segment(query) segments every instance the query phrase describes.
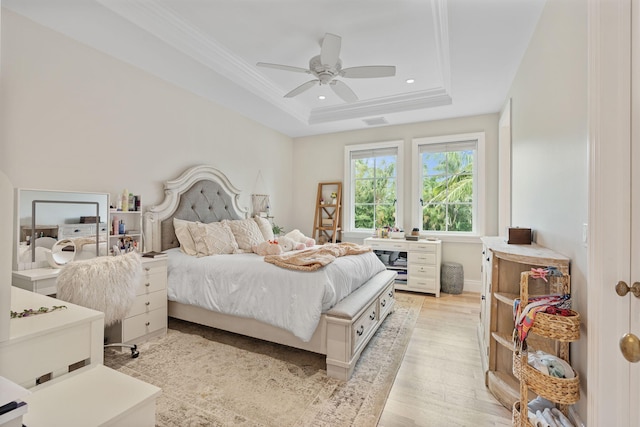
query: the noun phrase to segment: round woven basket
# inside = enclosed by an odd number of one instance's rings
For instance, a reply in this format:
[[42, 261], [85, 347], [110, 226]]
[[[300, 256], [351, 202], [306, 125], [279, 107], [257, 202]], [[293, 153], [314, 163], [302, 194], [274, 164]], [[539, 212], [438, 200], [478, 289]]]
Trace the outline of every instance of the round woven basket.
[[579, 386], [579, 375], [574, 371], [575, 377], [570, 379], [554, 377], [543, 373], [526, 363], [522, 367], [520, 355], [515, 352], [513, 354], [513, 374], [521, 381], [526, 381], [527, 385], [532, 391], [548, 400], [562, 404], [574, 404], [580, 399]]
[[580, 337], [580, 314], [572, 310], [570, 316], [564, 316], [539, 312], [536, 315], [535, 320], [530, 330], [537, 335], [542, 336], [564, 342], [568, 342], [577, 341]]
[[461, 264], [453, 262], [443, 262], [441, 266], [441, 291], [450, 294], [459, 294], [463, 292], [464, 278], [463, 266]]
[[520, 410], [520, 401], [516, 401], [513, 405], [512, 414], [513, 427], [533, 427], [533, 426], [528, 420], [528, 419], [523, 422], [522, 423], [521, 416], [519, 408]]

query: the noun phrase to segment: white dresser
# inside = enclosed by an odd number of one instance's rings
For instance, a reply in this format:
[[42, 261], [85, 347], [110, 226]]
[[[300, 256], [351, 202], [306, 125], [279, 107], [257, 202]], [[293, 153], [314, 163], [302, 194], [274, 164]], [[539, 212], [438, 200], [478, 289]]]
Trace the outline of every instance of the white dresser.
[[398, 271], [399, 277], [407, 279], [396, 281], [395, 285], [396, 289], [433, 294], [438, 298], [440, 294], [441, 243], [441, 240], [427, 240], [409, 241], [402, 239], [372, 238], [364, 239], [364, 244], [371, 247], [378, 253], [385, 253], [390, 252], [393, 256], [383, 261], [388, 269]]
[[116, 342], [121, 342], [129, 344], [137, 344], [150, 338], [166, 334], [168, 318], [167, 307], [167, 268], [166, 259], [142, 258], [143, 264], [143, 275], [137, 290], [137, 297], [129, 313], [123, 321], [110, 326], [105, 331], [105, 335], [109, 343]]

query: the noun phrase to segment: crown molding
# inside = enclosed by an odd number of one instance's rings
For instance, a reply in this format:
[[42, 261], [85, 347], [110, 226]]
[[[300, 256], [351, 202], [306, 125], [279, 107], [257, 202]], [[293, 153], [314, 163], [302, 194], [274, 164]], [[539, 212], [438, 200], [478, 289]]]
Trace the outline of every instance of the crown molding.
[[253, 65], [246, 62], [186, 20], [175, 11], [154, 0], [132, 0], [115, 2], [107, 0], [96, 0], [102, 5], [163, 41], [172, 47], [273, 105], [275, 107], [302, 123], [316, 124], [377, 115], [383, 115], [453, 104], [450, 94], [450, 66], [447, 0], [431, 0], [434, 33], [437, 55], [433, 59], [437, 64], [441, 81], [440, 86], [429, 90], [402, 94], [370, 100], [359, 101], [355, 103], [311, 109], [293, 99], [283, 99], [281, 88], [262, 75]]
[[266, 100], [301, 122], [306, 122], [310, 110], [299, 103], [286, 102], [282, 95], [282, 89], [275, 85], [261, 74], [251, 65], [242, 60], [216, 41], [189, 23], [174, 11], [153, 0], [129, 0], [125, 2], [113, 2], [106, 0], [97, 0], [99, 3], [183, 53], [189, 56], [210, 69]]

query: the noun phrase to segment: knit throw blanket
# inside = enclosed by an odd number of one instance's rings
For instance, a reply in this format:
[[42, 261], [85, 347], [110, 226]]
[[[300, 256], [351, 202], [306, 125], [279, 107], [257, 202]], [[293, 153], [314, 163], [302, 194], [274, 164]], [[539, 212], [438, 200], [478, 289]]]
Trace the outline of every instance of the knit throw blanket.
[[372, 251], [371, 247], [359, 245], [347, 242], [334, 244], [330, 243], [318, 247], [300, 251], [295, 251], [280, 255], [269, 255], [265, 256], [265, 261], [280, 267], [300, 271], [314, 271], [319, 269], [334, 261], [338, 257], [350, 255], [356, 255]]

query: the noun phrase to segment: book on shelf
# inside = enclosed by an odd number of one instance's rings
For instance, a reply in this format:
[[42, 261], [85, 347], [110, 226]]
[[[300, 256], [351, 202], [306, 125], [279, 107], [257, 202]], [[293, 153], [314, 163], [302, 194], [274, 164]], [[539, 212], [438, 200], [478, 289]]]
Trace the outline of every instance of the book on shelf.
[[142, 253], [142, 257], [151, 258], [164, 258], [168, 257], [168, 254], [164, 252], [149, 251], [151, 252]]

